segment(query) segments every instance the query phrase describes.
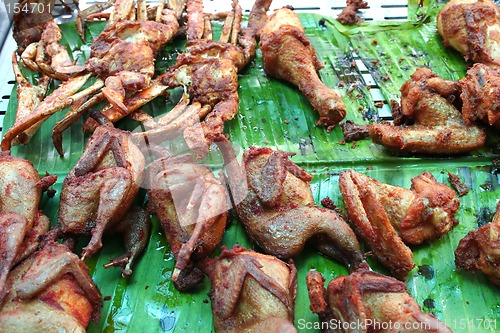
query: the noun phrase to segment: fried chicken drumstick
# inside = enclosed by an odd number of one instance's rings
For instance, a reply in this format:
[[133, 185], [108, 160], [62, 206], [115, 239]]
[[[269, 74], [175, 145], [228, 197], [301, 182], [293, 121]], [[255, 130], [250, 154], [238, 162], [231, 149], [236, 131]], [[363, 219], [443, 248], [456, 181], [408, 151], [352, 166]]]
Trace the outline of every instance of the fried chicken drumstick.
[[250, 250], [246, 250], [238, 245], [229, 250], [224, 248], [220, 256], [214, 259], [206, 259], [203, 263], [203, 269], [209, 277], [212, 283], [212, 288], [210, 294], [214, 319], [215, 332], [270, 332], [291, 333], [296, 331], [293, 325], [295, 296], [297, 288], [296, 271], [293, 261], [288, 264], [272, 256], [261, 254]]
[[437, 26], [438, 32], [443, 38], [445, 46], [450, 46], [457, 50], [464, 55], [466, 60], [470, 60], [486, 64], [494, 68], [500, 68], [500, 11], [496, 4], [490, 0], [452, 0], [443, 7], [438, 14], [437, 19]]
[[[325, 279], [318, 271], [311, 271], [307, 274], [306, 279], [312, 312], [318, 314], [322, 322], [323, 332], [342, 332], [346, 333], [377, 332], [395, 333], [400, 332], [410, 333], [427, 332], [443, 332], [452, 333], [450, 329], [431, 314], [422, 312], [421, 308], [411, 296], [407, 293], [405, 284], [395, 279], [363, 268], [347, 276], [341, 276], [331, 280], [325, 291], [324, 285]], [[335, 324], [341, 330], [336, 330], [331, 324]]]
[[325, 85], [320, 79], [317, 73], [323, 66], [306, 36], [301, 23], [296, 13], [287, 8], [282, 8], [270, 15], [261, 31], [260, 42], [265, 70], [268, 75], [287, 81], [297, 86], [302, 93], [306, 96], [313, 107], [320, 115], [317, 125], [324, 125], [330, 132], [346, 115], [346, 107], [339, 92]]
[[240, 170], [234, 171], [226, 165], [233, 199], [238, 191], [238, 184], [245, 178], [248, 184], [248, 190], [241, 202], [235, 200], [235, 210], [247, 233], [253, 241], [267, 253], [286, 259], [292, 257], [301, 252], [307, 241], [311, 241], [318, 250], [327, 256], [345, 263], [351, 270], [364, 262], [360, 246], [353, 232], [344, 220], [333, 210], [318, 207], [314, 203], [310, 186], [311, 175], [287, 158], [295, 154], [264, 148], [251, 148], [243, 154], [243, 164]]
[[410, 190], [400, 187], [385, 184], [353, 170], [343, 171], [339, 178], [340, 189], [346, 206], [347, 215], [357, 234], [372, 250], [375, 257], [390, 269], [391, 273], [398, 278], [404, 280], [411, 269], [415, 266], [413, 262], [413, 253], [405, 244], [420, 244], [439, 237], [451, 230], [458, 222], [454, 217], [459, 207], [460, 202], [453, 190], [445, 185], [437, 182], [432, 174], [425, 172], [416, 177], [412, 178], [412, 185]]
[[457, 268], [474, 271], [479, 270], [488, 276], [491, 282], [496, 285], [500, 286], [500, 203], [497, 207], [497, 211], [492, 221], [476, 230], [471, 231], [460, 241], [455, 253], [455, 263]]
[[475, 125], [467, 125], [454, 103], [459, 101], [460, 89], [459, 82], [443, 80], [427, 68], [419, 68], [401, 88], [401, 109], [393, 107], [394, 124], [384, 123], [375, 123], [369, 127], [369, 134], [374, 142], [382, 145], [391, 150], [439, 155], [462, 154], [484, 146], [486, 135], [483, 129]]

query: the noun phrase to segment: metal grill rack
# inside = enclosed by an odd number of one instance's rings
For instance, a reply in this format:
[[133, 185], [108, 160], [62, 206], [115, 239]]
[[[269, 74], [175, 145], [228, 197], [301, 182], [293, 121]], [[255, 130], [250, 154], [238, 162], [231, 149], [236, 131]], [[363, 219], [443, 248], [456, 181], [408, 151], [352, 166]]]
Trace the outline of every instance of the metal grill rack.
[[[1, 47], [0, 56], [0, 135], [1, 137], [3, 120], [7, 109], [8, 104], [15, 82], [15, 78], [12, 70], [11, 57], [17, 46], [12, 36], [12, 28]], [[407, 0], [391, 0], [388, 4], [386, 1], [378, 0], [376, 1], [369, 1], [369, 7], [361, 10], [361, 16], [365, 21], [400, 20], [407, 20]], [[271, 9], [280, 8], [286, 5], [291, 5], [298, 12], [316, 13], [325, 16], [332, 17], [336, 17], [345, 6], [345, 0], [316, 1], [309, 6], [304, 6], [304, 1], [298, 0], [274, 0]], [[377, 86], [375, 81], [364, 64], [360, 59], [356, 59], [357, 69], [361, 74], [367, 86], [371, 87], [370, 92], [375, 102], [384, 101], [383, 96]], [[72, 14], [65, 11], [61, 3], [56, 0], [53, 13], [57, 23], [62, 23], [74, 20], [77, 14], [75, 9]], [[232, 0], [204, 0], [204, 7], [206, 12], [215, 12], [222, 8], [229, 8]], [[386, 103], [383, 108], [378, 109], [380, 118], [386, 119], [391, 118], [391, 111]], [[240, 4], [245, 12], [249, 12], [253, 3], [253, 0], [241, 0]], [[87, 1], [80, 1], [80, 9], [82, 10], [98, 2], [105, 2], [105, 0], [97, 1], [93, 0]], [[157, 0], [148, 0], [145, 2], [153, 4], [157, 2]]]

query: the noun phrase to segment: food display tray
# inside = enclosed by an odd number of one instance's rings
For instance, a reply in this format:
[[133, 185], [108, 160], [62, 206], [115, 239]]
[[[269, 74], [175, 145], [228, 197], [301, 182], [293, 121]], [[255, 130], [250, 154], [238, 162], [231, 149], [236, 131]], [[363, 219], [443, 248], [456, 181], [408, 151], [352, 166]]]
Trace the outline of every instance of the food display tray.
[[[239, 157], [250, 146], [268, 147], [297, 153], [290, 159], [314, 175], [311, 185], [316, 203], [328, 195], [340, 209], [344, 207], [338, 184], [338, 177], [341, 172], [352, 168], [382, 182], [409, 188], [411, 178], [425, 171], [431, 172], [439, 181], [449, 185], [448, 172], [458, 174], [470, 191], [460, 198], [461, 205], [456, 217], [459, 223], [451, 232], [430, 243], [412, 247], [416, 266], [405, 281], [408, 290], [425, 312], [432, 312], [455, 332], [497, 332], [500, 325], [500, 289], [490, 284], [482, 274], [456, 270], [454, 262], [454, 251], [458, 243], [468, 232], [491, 220], [500, 195], [499, 134], [489, 128], [486, 146], [469, 154], [451, 157], [411, 155], [391, 152], [369, 140], [343, 144], [342, 130], [338, 127], [329, 133], [314, 124], [319, 118], [303, 95], [293, 86], [266, 76], [263, 70], [261, 54], [258, 49], [256, 57], [239, 75], [239, 112], [234, 119], [226, 124], [225, 131]], [[390, 118], [389, 100], [400, 98], [400, 87], [418, 67], [428, 67], [444, 79], [457, 80], [465, 76], [467, 65], [462, 56], [453, 50], [444, 48], [435, 26], [436, 15], [443, 2], [412, 0], [404, 3], [408, 15], [388, 20], [372, 19], [356, 26], [343, 26], [332, 16], [301, 12], [299, 16], [312, 45], [325, 66], [319, 73], [325, 84], [340, 89], [348, 111], [346, 119], [362, 124]], [[174, 265], [174, 259], [157, 220], [153, 218], [152, 231], [146, 251], [134, 268], [134, 274], [128, 279], [122, 278], [119, 269], [103, 269], [109, 258], [118, 257], [124, 250], [118, 235], [105, 235], [102, 250], [86, 263], [104, 298], [100, 322], [90, 324], [88, 332], [207, 332], [213, 331], [211, 307], [209, 297], [210, 283], [207, 277], [200, 286], [189, 292], [177, 292], [170, 279]], [[32, 161], [40, 173], [57, 174], [56, 197], [43, 199], [42, 208], [54, 225], [57, 221], [59, 195], [64, 178], [82, 154], [88, 136], [82, 132], [82, 119], [73, 125], [63, 136], [64, 157], [60, 157], [51, 144], [51, 131], [55, 123], [63, 117], [63, 112], [50, 117], [27, 146], [13, 147], [12, 154]], [[308, 270], [315, 269], [322, 273], [328, 281], [348, 272], [343, 265], [320, 255], [309, 246], [294, 259], [298, 272], [298, 291], [295, 308], [295, 323], [299, 332], [317, 332], [318, 317], [310, 312], [305, 277]], [[89, 54], [90, 41], [100, 33], [105, 22], [88, 23], [86, 44], [81, 42], [73, 23], [62, 23], [63, 42], [82, 63]], [[236, 218], [232, 217], [222, 242], [227, 248], [237, 244], [258, 250], [250, 241]], [[157, 98], [142, 109], [156, 117], [169, 111], [180, 97], [181, 91], [175, 90], [166, 98]], [[157, 70], [159, 74], [175, 61], [175, 55], [184, 50], [184, 40], [172, 42], [157, 58]], [[8, 94], [4, 128], [12, 127], [17, 103], [15, 90]], [[199, 161], [219, 172], [222, 160], [215, 148], [206, 159]], [[181, 138], [165, 143], [171, 151], [178, 154], [188, 152]], [[120, 129], [137, 130], [138, 124], [127, 119], [116, 124]], [[389, 275], [388, 271], [374, 260], [368, 259], [373, 270]], [[141, 205], [147, 205], [146, 189], [142, 189], [136, 201]], [[37, 77], [26, 71], [31, 80]]]

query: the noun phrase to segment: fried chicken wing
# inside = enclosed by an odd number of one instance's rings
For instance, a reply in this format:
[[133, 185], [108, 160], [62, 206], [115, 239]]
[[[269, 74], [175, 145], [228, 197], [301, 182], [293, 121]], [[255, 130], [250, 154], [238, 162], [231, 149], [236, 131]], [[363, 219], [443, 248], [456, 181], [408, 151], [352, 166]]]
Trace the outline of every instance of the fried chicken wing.
[[193, 263], [207, 257], [221, 242], [226, 227], [228, 207], [226, 203], [227, 194], [225, 188], [214, 176], [211, 170], [204, 166], [195, 163], [191, 154], [183, 156], [162, 158], [155, 161], [150, 165], [148, 171], [150, 183], [148, 191], [150, 211], [158, 216], [160, 222], [175, 258], [177, 261], [172, 277], [175, 287], [180, 290], [185, 290], [193, 287], [202, 281], [204, 275]]
[[287, 264], [275, 257], [258, 253], [251, 250], [246, 250], [238, 245], [229, 250], [224, 247], [220, 256], [214, 259], [205, 259], [202, 267], [209, 277], [212, 283], [212, 288], [210, 294], [214, 319], [215, 332], [273, 332], [279, 333], [297, 332], [293, 325], [294, 311], [294, 306], [297, 288], [296, 271], [293, 261]]
[[87, 272], [88, 269], [83, 262], [64, 245], [49, 239], [44, 244], [42, 248], [24, 261], [11, 272], [8, 279], [8, 293], [2, 306], [0, 302], [0, 332], [74, 332], [84, 333], [91, 319], [98, 320], [100, 315], [100, 309], [102, 305], [101, 294]]
[[111, 127], [101, 126], [93, 133], [82, 156], [75, 166], [65, 178], [60, 198], [60, 205], [58, 219], [62, 232], [69, 235], [91, 235], [90, 243], [83, 249], [82, 259], [87, 259], [97, 252], [102, 246], [103, 231], [113, 229], [126, 235], [127, 251], [125, 256], [112, 260], [112, 265], [122, 266], [123, 276], [130, 276], [132, 261], [144, 247], [147, 241], [149, 232], [149, 214], [144, 210], [137, 208], [128, 215], [141, 184], [145, 165], [145, 159], [142, 153], [129, 137], [129, 133]]
[[483, 129], [475, 125], [467, 125], [460, 112], [455, 105], [459, 100], [460, 86], [458, 82], [443, 80], [427, 68], [419, 68], [401, 88], [401, 110], [393, 110], [395, 120], [394, 124], [384, 123], [375, 123], [369, 127], [369, 134], [374, 142], [382, 145], [391, 150], [439, 155], [446, 154], [463, 154], [484, 146], [486, 135]]
[[364, 261], [360, 246], [353, 232], [341, 217], [333, 210], [318, 207], [314, 203], [310, 186], [311, 175], [288, 159], [293, 154], [266, 148], [252, 148], [243, 154], [243, 165], [240, 171], [228, 171], [230, 186], [234, 198], [241, 179], [246, 179], [248, 184], [248, 190], [241, 202], [235, 202], [235, 210], [245, 229], [250, 238], [267, 253], [283, 258], [290, 258], [301, 252], [307, 241], [311, 241], [318, 250], [329, 257], [342, 261], [352, 270]]
[[311, 271], [307, 274], [306, 279], [312, 312], [318, 314], [322, 322], [323, 332], [342, 332], [346, 333], [353, 332], [382, 332], [389, 333], [403, 332], [408, 333], [429, 332], [452, 332], [448, 327], [431, 314], [422, 312], [421, 308], [411, 296], [407, 293], [405, 284], [395, 279], [364, 269], [352, 273], [348, 276], [341, 276], [331, 280], [325, 291], [324, 285], [325, 279], [318, 271]]
[[57, 180], [57, 176], [48, 176], [41, 178], [31, 162], [11, 156], [9, 151], [0, 153], [0, 305], [7, 292], [6, 280], [10, 270], [18, 263], [35, 251], [39, 243], [38, 237], [49, 229], [50, 221], [39, 209], [39, 204], [43, 191]]
[[475, 64], [472, 68], [467, 71], [467, 76], [460, 80], [460, 84], [462, 89], [461, 98], [463, 102], [462, 114], [467, 124], [471, 124], [478, 121], [494, 126], [500, 130], [500, 73], [483, 64]]
[[488, 223], [476, 230], [470, 231], [459, 243], [455, 253], [455, 263], [457, 268], [461, 269], [474, 271], [479, 270], [488, 276], [492, 283], [500, 286], [500, 205], [497, 205], [497, 212], [490, 223]]
[[282, 8], [270, 15], [261, 31], [260, 42], [265, 70], [268, 75], [287, 81], [297, 86], [302, 93], [306, 96], [314, 108], [320, 115], [317, 125], [324, 125], [329, 131], [346, 117], [346, 108], [339, 91], [326, 86], [320, 79], [317, 73], [323, 66], [306, 36], [302, 25], [296, 13], [287, 8]]
[[466, 60], [483, 63], [496, 68], [500, 65], [500, 11], [496, 4], [490, 0], [452, 0], [443, 7], [438, 14], [437, 19], [437, 28], [438, 32], [442, 37], [445, 46], [453, 48], [463, 54]]
[[377, 259], [390, 269], [397, 278], [404, 280], [411, 269], [415, 266], [413, 262], [413, 253], [405, 244], [420, 244], [439, 237], [451, 230], [458, 222], [454, 217], [459, 207], [460, 202], [454, 191], [445, 185], [437, 182], [431, 173], [425, 172], [411, 180], [412, 184], [410, 190], [382, 183], [378, 181], [351, 169], [342, 173], [339, 178], [340, 189], [346, 206], [347, 215], [359, 237], [368, 244]]

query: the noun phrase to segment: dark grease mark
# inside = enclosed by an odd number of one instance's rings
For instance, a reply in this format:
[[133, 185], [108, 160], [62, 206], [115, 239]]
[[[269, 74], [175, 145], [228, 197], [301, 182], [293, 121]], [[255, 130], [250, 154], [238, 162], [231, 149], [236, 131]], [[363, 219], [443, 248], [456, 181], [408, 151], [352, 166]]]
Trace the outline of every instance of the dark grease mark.
[[434, 309], [436, 305], [435, 301], [433, 299], [429, 298], [425, 300], [424, 301], [424, 306], [430, 309]]
[[418, 274], [423, 276], [427, 279], [433, 279], [435, 276], [435, 272], [433, 267], [429, 265], [421, 265], [418, 270]]
[[478, 213], [477, 219], [477, 223], [478, 227], [479, 228], [488, 223], [491, 221], [492, 221], [493, 216], [493, 212], [488, 208], [487, 207], [485, 208], [481, 208]]
[[481, 188], [486, 191], [491, 191], [493, 188], [493, 186], [491, 182], [490, 181], [486, 181], [485, 183], [480, 185]]
[[318, 22], [318, 23], [321, 28], [326, 28], [327, 24], [326, 26], [326, 20], [325, 18], [321, 18]]

